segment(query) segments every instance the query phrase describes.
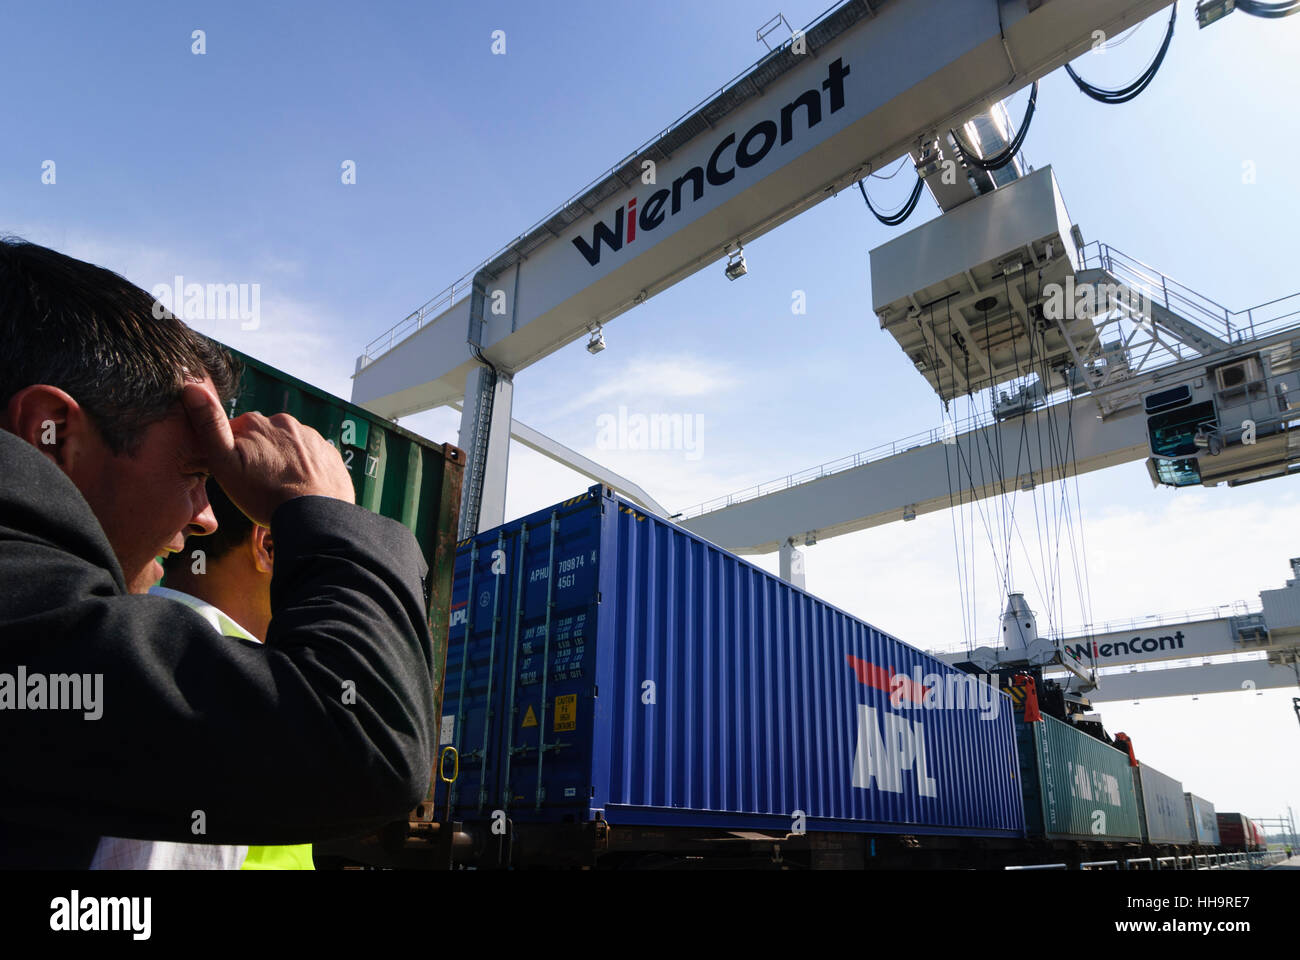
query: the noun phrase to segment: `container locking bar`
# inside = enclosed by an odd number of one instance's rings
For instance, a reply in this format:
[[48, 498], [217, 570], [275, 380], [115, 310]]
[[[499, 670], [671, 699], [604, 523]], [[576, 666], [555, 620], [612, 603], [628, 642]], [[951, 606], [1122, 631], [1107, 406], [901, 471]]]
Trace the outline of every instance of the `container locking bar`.
[[[469, 643], [473, 625], [474, 577], [478, 554], [477, 540], [471, 541], [470, 552], [468, 584], [466, 598], [466, 608], [465, 631], [462, 647], [462, 658], [455, 724], [454, 737], [461, 735], [466, 716], [465, 697], [468, 665], [469, 661]], [[454, 802], [455, 788], [454, 783], [448, 786], [448, 802], [449, 806]], [[430, 800], [435, 799], [431, 793]], [[436, 782], [430, 786], [436, 787]]]
[[517, 561], [516, 592], [511, 649], [511, 680], [509, 686], [509, 702], [507, 712], [507, 725], [503, 755], [504, 766], [500, 792], [501, 809], [508, 809], [510, 802], [511, 757], [518, 751], [513, 744], [517, 715], [516, 693], [518, 689], [520, 632], [524, 613], [523, 603], [527, 569], [526, 558], [529, 530], [526, 523], [520, 523], [519, 553]]
[[[477, 808], [480, 813], [487, 802], [488, 763], [489, 757], [488, 745], [492, 716], [492, 684], [494, 673], [497, 635], [501, 619], [499, 599], [501, 578], [498, 574], [494, 579], [493, 602], [493, 611], [484, 716], [481, 759], [482, 764]], [[492, 559], [495, 565], [495, 557], [501, 555], [504, 549], [504, 531], [498, 532], [496, 553]]]

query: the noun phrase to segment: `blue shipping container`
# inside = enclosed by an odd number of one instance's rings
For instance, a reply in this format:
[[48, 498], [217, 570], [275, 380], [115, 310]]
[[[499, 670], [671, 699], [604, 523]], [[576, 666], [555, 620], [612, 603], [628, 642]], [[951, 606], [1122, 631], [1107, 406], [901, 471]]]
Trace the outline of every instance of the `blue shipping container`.
[[1185, 793], [1189, 823], [1194, 831], [1195, 843], [1205, 846], [1219, 846], [1220, 840], [1216, 810], [1212, 803], [1191, 793]]
[[504, 809], [513, 822], [585, 822], [602, 817], [611, 824], [732, 828], [821, 830], [1020, 837], [1024, 822], [1011, 703], [1005, 694], [895, 639], [597, 485], [578, 497], [460, 543], [456, 555], [441, 740], [460, 751], [460, 777], [453, 790], [454, 818], [479, 822]]

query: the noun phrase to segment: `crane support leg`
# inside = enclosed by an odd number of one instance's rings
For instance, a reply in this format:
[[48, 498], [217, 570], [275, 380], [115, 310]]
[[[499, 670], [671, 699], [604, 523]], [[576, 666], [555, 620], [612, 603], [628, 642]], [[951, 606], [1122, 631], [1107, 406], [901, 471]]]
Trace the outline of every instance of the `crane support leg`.
[[513, 391], [513, 380], [507, 375], [480, 365], [468, 375], [458, 443], [467, 453], [468, 466], [461, 506], [459, 538], [463, 539], [504, 523]]
[[806, 583], [803, 553], [794, 546], [793, 538], [787, 538], [782, 543], [779, 549], [779, 572], [782, 579], [801, 589], [806, 589]]

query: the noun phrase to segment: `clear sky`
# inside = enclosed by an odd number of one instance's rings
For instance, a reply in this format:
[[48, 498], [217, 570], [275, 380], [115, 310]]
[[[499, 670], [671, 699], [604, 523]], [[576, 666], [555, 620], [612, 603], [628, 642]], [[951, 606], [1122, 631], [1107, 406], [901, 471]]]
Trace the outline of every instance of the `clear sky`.
[[[0, 107], [0, 228], [118, 270], [147, 289], [181, 274], [190, 283], [260, 283], [262, 326], [245, 332], [232, 320], [197, 327], [343, 397], [362, 347], [762, 55], [753, 33], [772, 10], [738, 0], [440, 4], [85, 3], [9, 5], [0, 16], [0, 55], [12, 88]], [[634, 479], [673, 510], [938, 425], [939, 401], [872, 315], [867, 251], [938, 213], [928, 195], [905, 227], [886, 229], [869, 216], [855, 190], [845, 192], [746, 246], [750, 275], [732, 284], [715, 264], [606, 326], [609, 349], [592, 358], [578, 342], [516, 376], [514, 416]], [[1088, 240], [1102, 239], [1235, 310], [1300, 290], [1295, 250], [1299, 17], [1273, 22], [1238, 15], [1198, 32], [1191, 0], [1181, 0], [1177, 34], [1160, 75], [1141, 98], [1118, 108], [1092, 103], [1059, 70], [1044, 80], [1024, 154], [1034, 166], [1052, 164], [1071, 216]], [[1244, 599], [1285, 582], [1288, 557], [1300, 556], [1300, 489], [1289, 479], [1229, 489], [1153, 490], [1140, 462], [1079, 479], [1090, 603], [1078, 603], [1070, 564], [1062, 572], [1065, 623], [1150, 615]], [[936, 514], [822, 543], [806, 550], [809, 589], [919, 648], [951, 648], [969, 632], [993, 637], [1003, 600], [983, 533], [968, 538], [979, 579], [960, 590], [952, 516]], [[1269, 817], [1300, 804], [1300, 731], [1286, 690], [1111, 705], [1102, 710], [1108, 729], [1128, 731], [1141, 757], [1223, 808]], [[684, 413], [704, 424], [696, 453], [599, 449], [598, 420], [625, 407], [632, 413]], [[512, 455], [507, 515], [518, 516], [584, 490], [587, 480], [516, 446]], [[1075, 62], [1080, 73], [1101, 85], [1122, 86], [1144, 67], [1164, 32], [1163, 12], [1112, 48]], [[1035, 609], [1044, 607], [1033, 524], [1024, 524], [1028, 550], [1013, 552], [1013, 575]], [[402, 421], [437, 441], [456, 440], [457, 414], [445, 408]], [[869, 183], [879, 206], [896, 207], [911, 186], [907, 176]], [[780, 10], [797, 26], [816, 18], [827, 0], [784, 0]], [[807, 314], [791, 315], [792, 290], [807, 291]], [[492, 55], [492, 31], [505, 30], [506, 55]], [[341, 164], [355, 162], [356, 184], [341, 184]], [[193, 30], [204, 30], [205, 54], [193, 54]], [[1015, 123], [1023, 114], [1023, 91], [1008, 106]]]

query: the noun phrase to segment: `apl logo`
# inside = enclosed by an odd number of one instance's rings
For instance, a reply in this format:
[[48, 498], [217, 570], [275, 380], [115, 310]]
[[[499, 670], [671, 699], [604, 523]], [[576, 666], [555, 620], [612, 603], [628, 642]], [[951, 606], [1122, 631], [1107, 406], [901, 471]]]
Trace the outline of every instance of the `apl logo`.
[[453, 628], [459, 625], [465, 625], [467, 622], [467, 602], [462, 601], [460, 604], [453, 604], [451, 608], [449, 626]]
[[[873, 788], [894, 793], [904, 793], [904, 772], [915, 774], [918, 795], [924, 797], [938, 797], [936, 780], [928, 775], [923, 723], [911, 721], [899, 714], [887, 711], [878, 714], [875, 708], [866, 704], [858, 704], [858, 720], [857, 741], [852, 777], [852, 787], [867, 789]], [[861, 684], [899, 695], [915, 701], [924, 696], [925, 690], [910, 688], [893, 679], [902, 675], [849, 655], [848, 660]]]
[[829, 64], [827, 77], [819, 86], [808, 89], [781, 108], [778, 120], [764, 119], [755, 124], [737, 141], [736, 132], [729, 133], [716, 144], [705, 166], [693, 166], [672, 182], [671, 187], [658, 189], [645, 198], [638, 213], [638, 198], [634, 197], [614, 212], [613, 223], [597, 222], [588, 241], [584, 236], [573, 237], [572, 242], [591, 266], [599, 265], [603, 243], [615, 252], [636, 241], [638, 225], [643, 234], [662, 226], [668, 216], [676, 216], [682, 209], [684, 191], [689, 190], [688, 198], [693, 204], [701, 201], [708, 187], [723, 186], [735, 178], [737, 168], [745, 169], [759, 164], [777, 144], [786, 145], [796, 136], [795, 117], [801, 112], [808, 131], [819, 124], [823, 115], [822, 89], [827, 92], [826, 104], [829, 115], [839, 111], [845, 105], [844, 80], [852, 71], [839, 58]]

